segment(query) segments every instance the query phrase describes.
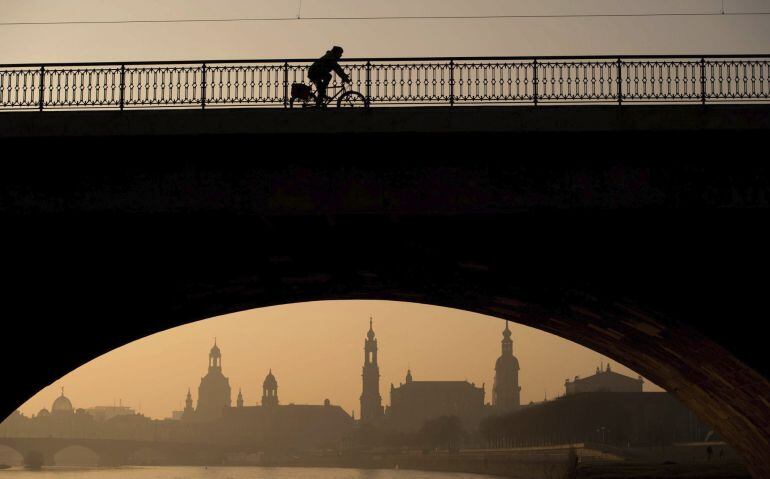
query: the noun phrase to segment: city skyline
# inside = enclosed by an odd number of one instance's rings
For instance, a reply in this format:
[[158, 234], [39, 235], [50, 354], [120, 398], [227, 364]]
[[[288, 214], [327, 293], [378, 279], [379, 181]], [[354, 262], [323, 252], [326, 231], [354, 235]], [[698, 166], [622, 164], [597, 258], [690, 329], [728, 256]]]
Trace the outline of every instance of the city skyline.
[[[222, 352], [222, 371], [230, 380], [232, 402], [241, 390], [246, 405], [259, 404], [263, 379], [271, 369], [281, 385], [281, 404], [318, 404], [327, 399], [359, 417], [360, 366], [365, 336], [372, 315], [380, 344], [381, 389], [384, 405], [388, 405], [390, 384], [400, 385], [409, 369], [416, 380], [466, 380], [479, 386], [484, 384], [486, 402], [491, 403], [495, 361], [499, 353], [505, 321], [468, 312], [424, 305], [379, 301], [329, 301], [257, 309], [209, 319], [159, 333], [127, 345], [86, 364], [43, 389], [19, 408], [25, 415], [32, 415], [49, 406], [63, 388], [76, 408], [111, 405], [119, 402], [153, 418], [171, 417], [172, 411], [181, 411], [189, 387], [197, 404], [197, 384], [205, 373], [207, 356], [215, 338]], [[515, 323], [510, 323], [514, 353], [521, 363], [522, 405], [564, 394], [564, 379], [592, 374], [597, 366], [609, 361], [596, 353], [564, 339]], [[108, 382], [109, 370], [120, 369], [123, 380], [118, 384]], [[613, 370], [636, 377], [636, 373], [613, 361]], [[645, 391], [661, 391], [658, 387], [645, 380]], [[300, 351], [300, 357], [292, 358], [292, 351]], [[316, 350], [309, 346], [318, 342]]]

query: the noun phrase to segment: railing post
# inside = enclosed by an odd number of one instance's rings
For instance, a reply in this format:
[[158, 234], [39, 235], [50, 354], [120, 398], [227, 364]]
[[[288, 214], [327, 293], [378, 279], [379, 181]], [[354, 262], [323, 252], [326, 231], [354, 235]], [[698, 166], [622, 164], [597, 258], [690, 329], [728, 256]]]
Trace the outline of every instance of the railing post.
[[202, 65], [202, 72], [201, 95], [201, 105], [203, 111], [206, 107], [206, 102], [207, 80], [207, 68], [205, 62]]
[[700, 83], [701, 89], [701, 103], [705, 105], [706, 99], [706, 73], [705, 58], [702, 56], [700, 64], [700, 73], [701, 79]]
[[454, 86], [455, 82], [454, 77], [454, 61], [450, 59], [450, 73], [449, 84], [450, 92], [449, 96], [450, 102], [450, 106], [454, 105], [455, 98], [454, 91]]
[[288, 108], [288, 66], [289, 68], [288, 62], [285, 62], [284, 66], [283, 85], [284, 92], [283, 97], [284, 108]]
[[538, 62], [536, 58], [533, 61], [533, 102], [536, 107], [538, 103]]
[[39, 103], [39, 111], [43, 111], [44, 107], [45, 99], [45, 89], [44, 91], [45, 85], [45, 67], [41, 65], [40, 72], [40, 80]]
[[119, 95], [120, 95], [119, 99], [120, 111], [124, 111], [125, 97], [125, 65], [121, 65], [120, 80], [120, 90]]
[[622, 105], [623, 98], [622, 87], [622, 60], [618, 57], [617, 64], [617, 89], [618, 105]]
[[371, 62], [367, 60], [366, 67], [366, 79], [365, 83], [366, 95], [366, 100], [367, 104], [371, 104]]

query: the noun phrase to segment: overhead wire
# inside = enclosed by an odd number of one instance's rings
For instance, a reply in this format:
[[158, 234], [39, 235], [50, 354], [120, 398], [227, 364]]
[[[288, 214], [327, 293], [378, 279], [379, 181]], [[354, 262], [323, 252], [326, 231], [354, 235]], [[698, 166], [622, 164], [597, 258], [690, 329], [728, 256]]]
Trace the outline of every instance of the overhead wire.
[[554, 19], [611, 18], [680, 17], [741, 16], [770, 16], [770, 11], [726, 11], [724, 1], [721, 4], [721, 11], [687, 12], [608, 13], [540, 14], [480, 15], [409, 15], [351, 16], [302, 16], [302, 0], [298, 0], [297, 13], [295, 17], [252, 17], [218, 18], [162, 19], [81, 20], [33, 21], [22, 21], [0, 22], [0, 26], [43, 26], [66, 25], [106, 25], [129, 24], [163, 24], [208, 23], [259, 22], [314, 21], [375, 21], [418, 20], [484, 20], [507, 19]]

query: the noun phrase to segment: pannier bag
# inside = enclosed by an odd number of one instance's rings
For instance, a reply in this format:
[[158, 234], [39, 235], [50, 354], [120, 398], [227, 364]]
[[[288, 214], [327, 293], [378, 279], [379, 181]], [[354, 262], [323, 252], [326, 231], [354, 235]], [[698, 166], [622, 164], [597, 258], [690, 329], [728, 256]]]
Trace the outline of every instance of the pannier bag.
[[311, 87], [307, 85], [299, 83], [293, 83], [291, 89], [291, 94], [292, 98], [297, 98], [302, 100], [306, 100], [310, 97], [311, 93]]

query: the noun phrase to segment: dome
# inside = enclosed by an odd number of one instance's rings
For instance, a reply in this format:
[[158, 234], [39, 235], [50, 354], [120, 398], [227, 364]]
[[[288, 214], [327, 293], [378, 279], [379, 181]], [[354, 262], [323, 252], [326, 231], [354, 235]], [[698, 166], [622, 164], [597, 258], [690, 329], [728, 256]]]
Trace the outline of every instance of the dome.
[[50, 416], [50, 415], [49, 411], [45, 408], [43, 408], [38, 412], [37, 416], [40, 417], [46, 417]]
[[512, 370], [518, 371], [520, 369], [518, 360], [515, 356], [511, 355], [503, 355], [498, 358], [495, 365], [495, 370], [507, 369]]
[[52, 406], [51, 411], [53, 413], [70, 413], [75, 412], [71, 402], [68, 398], [64, 396], [63, 392], [62, 390], [62, 395], [55, 400]]
[[213, 346], [210, 351], [210, 357], [221, 357], [221, 352], [216, 343], [216, 338]]
[[263, 387], [268, 388], [273, 388], [277, 387], [277, 381], [275, 377], [272, 373], [271, 369], [269, 373], [266, 377], [263, 383]]

